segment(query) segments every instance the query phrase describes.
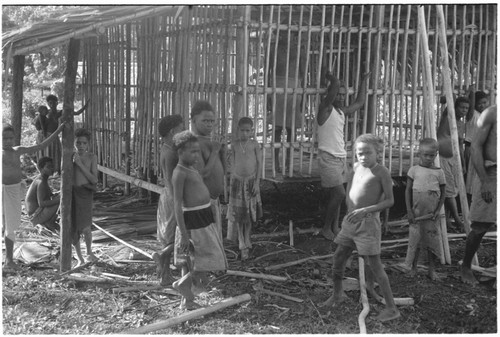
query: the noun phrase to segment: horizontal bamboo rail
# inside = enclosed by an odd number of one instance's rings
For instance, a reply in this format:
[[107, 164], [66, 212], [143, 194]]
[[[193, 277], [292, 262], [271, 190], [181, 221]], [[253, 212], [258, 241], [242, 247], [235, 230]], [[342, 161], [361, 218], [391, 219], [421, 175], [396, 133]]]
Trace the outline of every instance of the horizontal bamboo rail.
[[164, 188], [160, 186], [156, 185], [140, 179], [131, 177], [119, 172], [117, 172], [108, 168], [98, 165], [98, 170], [106, 174], [118, 179], [132, 184], [144, 189], [160, 194], [164, 193]]

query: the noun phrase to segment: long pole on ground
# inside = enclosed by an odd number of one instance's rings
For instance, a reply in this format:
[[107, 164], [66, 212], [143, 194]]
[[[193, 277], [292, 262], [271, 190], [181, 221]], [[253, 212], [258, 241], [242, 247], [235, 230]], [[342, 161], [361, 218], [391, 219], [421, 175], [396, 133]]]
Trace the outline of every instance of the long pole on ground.
[[74, 105], [76, 82], [76, 78], [80, 45], [80, 40], [74, 39], [70, 39], [69, 43], [64, 85], [64, 95], [62, 120], [68, 123], [62, 132], [62, 161], [61, 184], [61, 201], [60, 205], [61, 223], [61, 243], [60, 266], [60, 271], [63, 272], [71, 269], [71, 262], [72, 246], [71, 248], [72, 198], [73, 162], [72, 160], [74, 143]]

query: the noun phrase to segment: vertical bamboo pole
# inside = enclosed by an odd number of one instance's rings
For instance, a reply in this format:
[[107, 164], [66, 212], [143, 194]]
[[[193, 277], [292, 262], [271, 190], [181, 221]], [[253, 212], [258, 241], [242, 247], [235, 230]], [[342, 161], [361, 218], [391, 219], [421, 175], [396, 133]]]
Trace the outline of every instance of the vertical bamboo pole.
[[[126, 83], [125, 94], [126, 98], [125, 105], [125, 172], [127, 176], [130, 176], [131, 170], [131, 163], [130, 152], [131, 148], [130, 144], [131, 134], [131, 88], [132, 84], [131, 73], [131, 65], [132, 61], [131, 54], [131, 38], [132, 40], [131, 24], [127, 22], [126, 27]], [[130, 183], [125, 183], [125, 195], [130, 195]]]
[[[281, 11], [281, 6], [278, 5], [277, 14], [276, 32], [275, 37], [273, 58], [272, 63], [273, 61], [272, 82], [272, 131], [273, 129], [272, 139], [273, 141], [271, 149], [272, 161], [272, 165], [273, 179], [276, 175], [276, 167], [275, 162], [279, 161], [279, 157], [276, 157], [274, 147], [278, 145], [277, 142], [281, 142], [282, 137], [280, 134], [280, 140], [276, 139], [276, 135], [275, 131], [276, 125], [276, 113], [275, 115], [276, 107], [276, 71], [278, 48], [280, 33]], [[281, 168], [284, 169], [284, 167]]]
[[404, 30], [403, 45], [403, 52], [401, 66], [400, 94], [400, 126], [399, 124], [400, 129], [399, 133], [400, 137], [399, 154], [399, 176], [403, 176], [403, 143], [405, 136], [402, 131], [403, 129], [403, 104], [406, 110], [408, 105], [404, 103], [405, 97], [406, 75], [406, 71], [408, 62], [407, 58], [408, 42], [408, 38], [410, 23], [411, 5], [406, 5], [407, 10], [406, 23]]
[[[389, 24], [387, 36], [387, 43], [385, 47], [384, 69], [383, 80], [384, 78], [383, 87], [383, 93], [382, 97], [383, 103], [383, 115], [385, 116], [388, 115], [385, 110], [391, 110], [392, 106], [389, 98], [389, 103], [388, 101], [389, 84], [391, 68], [390, 65], [391, 63], [390, 54], [392, 43], [391, 35], [393, 30], [392, 28], [393, 20], [393, 11], [394, 7], [395, 6], [391, 5], [389, 15]], [[392, 126], [391, 128], [392, 121], [389, 114], [389, 119], [383, 118], [382, 121], [382, 134], [385, 135], [387, 129], [387, 137], [389, 144], [388, 143], [389, 158], [391, 158], [392, 150]], [[385, 146], [384, 151], [382, 159], [382, 164], [386, 166], [385, 162], [386, 158], [385, 153]], [[390, 169], [391, 162], [388, 167]]]
[[417, 96], [418, 80], [419, 76], [419, 72], [420, 44], [420, 33], [417, 31], [415, 35], [415, 43], [413, 47], [415, 51], [413, 55], [412, 63], [413, 67], [412, 72], [412, 95], [411, 102], [410, 133], [410, 163], [409, 167], [413, 166], [415, 138], [416, 140], [417, 136], [415, 133], [414, 135], [416, 120], [418, 117], [418, 103], [419, 99]]
[[[371, 63], [372, 53], [372, 36], [374, 32], [378, 31], [378, 29], [374, 27], [374, 18], [375, 6], [370, 6], [370, 11], [368, 24], [367, 41], [366, 57], [365, 64], [367, 69], [372, 69]], [[371, 100], [368, 101], [368, 105], [367, 109], [376, 113], [376, 109], [375, 107], [378, 102], [378, 97], [377, 93], [378, 81], [372, 81], [373, 85], [373, 94]], [[366, 127], [371, 124], [371, 120], [369, 123], [368, 119], [368, 115], [363, 121], [362, 129], [364, 133], [368, 132]], [[383, 105], [385, 111], [385, 97], [384, 99]], [[385, 157], [385, 149], [384, 147], [383, 157]], [[377, 118], [378, 117], [374, 116], [375, 122], [376, 123]], [[384, 93], [385, 96], [385, 90]]]
[[[26, 55], [15, 55], [12, 67], [13, 74], [12, 85], [11, 110], [11, 125], [16, 132], [14, 133], [15, 141], [15, 145], [20, 145], [21, 136], [22, 132], [22, 119], [23, 87], [25, 57]], [[55, 141], [59, 141], [57, 138]]]
[[[270, 68], [271, 51], [272, 29], [272, 22], [274, 11], [274, 7], [272, 4], [269, 11], [269, 16], [267, 36], [267, 40], [265, 50], [264, 82], [263, 85], [266, 90], [269, 87], [270, 79]], [[262, 175], [263, 179], [266, 175], [265, 174], [266, 160], [265, 162], [266, 154], [266, 149], [265, 145], [268, 143], [267, 126], [269, 122], [267, 119], [268, 103], [268, 94], [264, 93], [264, 100], [263, 105], [265, 110], [263, 116], [263, 145], [262, 149], [263, 165], [262, 163], [264, 174]], [[274, 142], [274, 137], [275, 136], [271, 135], [270, 149], [271, 155], [271, 167], [272, 177], [275, 177], [274, 160], [274, 152], [273, 148]]]
[[246, 6], [239, 7], [238, 15], [238, 19], [241, 25], [237, 31], [236, 58], [237, 58], [236, 63], [237, 66], [236, 71], [236, 84], [242, 88], [242, 91], [235, 96], [235, 108], [233, 111], [233, 117], [232, 130], [233, 138], [236, 137], [237, 131], [237, 123], [240, 117], [241, 116], [247, 116], [246, 107], [247, 109], [248, 79], [248, 37], [249, 37], [248, 26], [250, 19], [250, 7]]
[[[355, 72], [355, 77], [356, 79], [355, 84], [356, 89], [359, 87], [361, 72], [362, 63], [361, 59], [362, 51], [363, 23], [364, 15], [364, 6], [361, 6], [360, 18], [359, 27], [358, 37], [357, 52], [357, 57], [356, 62], [357, 66]], [[355, 111], [353, 119], [354, 119], [352, 132], [353, 134], [353, 141], [358, 135], [358, 111]], [[367, 116], [368, 108], [368, 104], [364, 104], [363, 109], [363, 120], [366, 120]], [[374, 132], [375, 134], [375, 129]]]
[[[302, 48], [302, 31], [303, 9], [303, 5], [301, 7], [298, 26], [297, 43], [297, 59], [295, 67], [295, 84], [292, 103], [292, 114], [291, 118], [292, 124], [292, 140], [290, 152], [290, 177], [293, 173], [294, 157], [294, 148], [292, 145], [294, 141], [296, 125], [295, 124], [295, 118], [297, 102], [297, 95], [296, 91], [299, 78], [299, 73], [300, 65], [303, 61], [303, 56], [301, 52]], [[305, 133], [307, 129], [305, 118], [305, 111], [303, 103], [301, 106], [301, 135], [299, 141], [299, 172], [302, 172], [303, 155], [304, 151], [303, 145], [305, 140]], [[321, 71], [321, 59], [323, 47], [323, 41], [324, 37], [322, 31], [321, 35], [320, 52], [320, 62], [318, 68], [318, 75]], [[325, 15], [325, 6], [323, 6], [322, 27], [324, 27]], [[303, 93], [301, 96], [303, 102], [307, 99]], [[317, 84], [317, 89], [319, 89], [319, 80], [320, 76], [317, 76], [318, 79]], [[306, 83], [302, 83], [302, 88], [306, 87]], [[320, 97], [317, 94], [317, 99]], [[310, 160], [313, 158], [310, 155]]]
[[[429, 49], [427, 29], [425, 23], [425, 14], [422, 6], [420, 6], [418, 10], [419, 28], [419, 33], [421, 36], [423, 63], [424, 76], [426, 83], [424, 83], [424, 98], [427, 104], [424, 108], [424, 113], [429, 124], [429, 127], [423, 131], [427, 131], [427, 135], [437, 140], [436, 133], [436, 129], [434, 121], [432, 117], [435, 105], [435, 98], [433, 80], [429, 55]], [[446, 263], [451, 264], [451, 256], [447, 236], [446, 221], [444, 217], [441, 217], [441, 231], [442, 253], [440, 257], [441, 263]], [[440, 213], [442, 216], [444, 213], [444, 207], [442, 207]], [[439, 163], [438, 158], [434, 162]]]
[[60, 206], [61, 218], [61, 240], [60, 271], [62, 272], [71, 269], [71, 229], [72, 221], [71, 217], [72, 209], [72, 187], [73, 165], [72, 158], [73, 152], [74, 134], [73, 117], [76, 82], [76, 77], [78, 65], [78, 59], [80, 47], [80, 41], [72, 38], [69, 42], [67, 62], [65, 76], [63, 114], [63, 120], [69, 123], [63, 130], [62, 154], [61, 191], [61, 202]]
[[[460, 149], [458, 141], [458, 134], [457, 125], [455, 117], [455, 113], [454, 104], [447, 104], [448, 114], [448, 120], [450, 127], [452, 145], [453, 155], [458, 171], [458, 183], [461, 207], [464, 218], [464, 225], [467, 235], [470, 231], [470, 224], [469, 209], [466, 195], [464, 182], [461, 178], [463, 175], [463, 171], [460, 159]], [[446, 22], [444, 17], [442, 5], [436, 5], [438, 22], [438, 32], [440, 45], [441, 67], [441, 71], [443, 72], [444, 88], [447, 102], [453, 102], [453, 89], [451, 86], [451, 72], [449, 67], [448, 56], [446, 30]]]
[[[371, 76], [372, 76], [371, 81], [374, 85], [374, 91], [377, 87], [378, 81], [380, 77], [381, 60], [381, 56], [380, 52], [382, 43], [382, 31], [380, 30], [376, 33], [375, 42], [376, 47], [374, 50], [374, 55], [372, 55], [373, 61], [373, 65], [371, 69], [373, 69]], [[377, 9], [376, 18], [376, 23], [377, 27], [382, 27], [384, 22], [385, 5], [376, 5], [376, 11]], [[372, 113], [369, 120], [367, 120], [367, 132], [371, 133], [375, 131], [376, 121], [377, 117], [375, 113]], [[371, 106], [376, 112], [377, 102], [377, 96], [374, 92], [371, 99]]]

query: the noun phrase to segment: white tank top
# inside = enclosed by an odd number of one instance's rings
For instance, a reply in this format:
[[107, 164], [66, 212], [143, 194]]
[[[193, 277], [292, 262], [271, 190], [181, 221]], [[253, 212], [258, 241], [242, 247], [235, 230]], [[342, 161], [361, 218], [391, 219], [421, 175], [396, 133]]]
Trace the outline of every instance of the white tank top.
[[344, 138], [344, 134], [345, 116], [343, 112], [332, 107], [330, 115], [323, 125], [318, 125], [318, 149], [327, 152], [337, 157], [345, 158], [346, 154]]

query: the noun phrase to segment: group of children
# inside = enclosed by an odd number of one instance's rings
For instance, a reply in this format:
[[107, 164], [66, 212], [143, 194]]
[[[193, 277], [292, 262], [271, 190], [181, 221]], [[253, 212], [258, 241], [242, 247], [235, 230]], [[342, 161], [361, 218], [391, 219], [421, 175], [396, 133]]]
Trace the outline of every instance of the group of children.
[[[14, 262], [13, 253], [15, 238], [15, 231], [19, 230], [22, 210], [22, 200], [25, 200], [25, 208], [30, 221], [34, 226], [39, 225], [53, 231], [58, 231], [59, 227], [56, 221], [60, 202], [60, 196], [52, 191], [49, 184], [49, 178], [54, 174], [56, 159], [46, 156], [38, 158], [37, 162], [38, 176], [34, 179], [24, 197], [24, 186], [22, 182], [23, 176], [20, 163], [20, 157], [24, 154], [31, 154], [42, 150], [55, 142], [59, 142], [58, 136], [66, 124], [62, 122], [57, 128], [39, 143], [33, 146], [15, 146], [15, 132], [13, 127], [9, 125], [3, 125], [2, 162], [2, 200], [3, 226], [6, 249], [5, 267], [16, 270], [20, 267]], [[93, 254], [91, 246], [92, 242], [91, 228], [92, 222], [93, 194], [96, 190], [97, 178], [97, 157], [89, 151], [90, 132], [84, 129], [76, 129], [75, 134], [75, 151], [73, 155], [73, 164], [71, 234], [78, 260], [77, 266], [86, 263], [80, 248], [80, 236], [84, 237], [87, 250], [87, 261], [96, 261], [97, 257]]]
[[[158, 239], [165, 248], [153, 257], [159, 260], [161, 284], [170, 284], [183, 295], [181, 307], [192, 310], [200, 306], [194, 301], [196, 292], [208, 284], [207, 272], [228, 269], [223, 243], [220, 205], [218, 199], [224, 189], [226, 149], [220, 142], [213, 140], [212, 133], [216, 117], [212, 107], [206, 100], [193, 103], [191, 114], [192, 131], [183, 130], [183, 118], [179, 115], [169, 115], [159, 122], [159, 132], [162, 137], [160, 160], [165, 186], [158, 208]], [[349, 178], [346, 193], [347, 214], [343, 220], [341, 229], [334, 241], [337, 245], [333, 260], [333, 294], [323, 305], [332, 305], [345, 299], [342, 282], [346, 262], [355, 248], [366, 259], [371, 287], [375, 278], [383, 294], [386, 307], [376, 318], [381, 321], [388, 321], [401, 316], [395, 304], [387, 275], [380, 258], [381, 236], [380, 212], [392, 206], [394, 201], [390, 171], [379, 163], [383, 148], [383, 140], [371, 134], [363, 134], [355, 140], [354, 149], [357, 159]], [[415, 275], [419, 253], [423, 250], [428, 253], [430, 279], [436, 279], [435, 266], [440, 254], [439, 212], [445, 202], [447, 181], [443, 170], [434, 165], [441, 145], [436, 139], [426, 138], [420, 141], [418, 165], [409, 168], [406, 195], [406, 205], [410, 224], [408, 253], [406, 261]], [[248, 259], [252, 245], [250, 240], [251, 228], [262, 214], [259, 187], [262, 169], [259, 143], [252, 139], [253, 129], [252, 119], [243, 116], [238, 122], [238, 134], [231, 144], [231, 169], [227, 218], [228, 222], [227, 239], [238, 242], [242, 260]], [[7, 224], [5, 234], [7, 251], [6, 266], [13, 266], [12, 251], [15, 227], [20, 221], [20, 189], [21, 173], [18, 157], [23, 153], [38, 151], [54, 140], [65, 124], [61, 124], [54, 133], [40, 144], [29, 148], [13, 146], [14, 132], [11, 127], [3, 127], [3, 174], [4, 214]], [[73, 182], [75, 215], [74, 219], [75, 239], [80, 233], [84, 235], [90, 260], [96, 259], [91, 250], [91, 223], [92, 195], [97, 181], [96, 156], [88, 152], [90, 134], [84, 130], [77, 130], [75, 144], [77, 151], [74, 156], [75, 173]], [[41, 158], [38, 162], [40, 177], [31, 185], [27, 198], [27, 210], [33, 222], [54, 222], [53, 210], [59, 203], [58, 197], [53, 197], [47, 182], [54, 169], [50, 158]], [[170, 262], [172, 254], [176, 265], [182, 268], [182, 277], [175, 282], [170, 273]], [[84, 262], [77, 239], [74, 243], [80, 264]]]

